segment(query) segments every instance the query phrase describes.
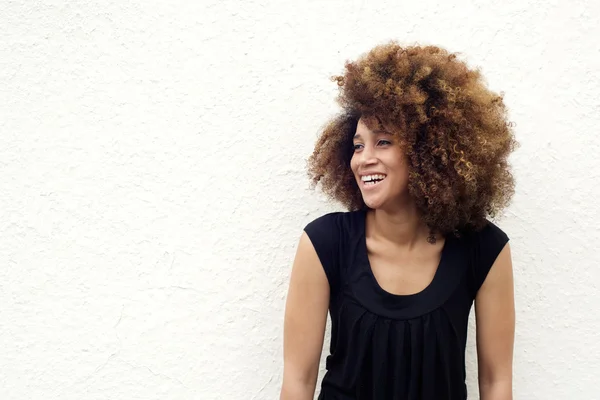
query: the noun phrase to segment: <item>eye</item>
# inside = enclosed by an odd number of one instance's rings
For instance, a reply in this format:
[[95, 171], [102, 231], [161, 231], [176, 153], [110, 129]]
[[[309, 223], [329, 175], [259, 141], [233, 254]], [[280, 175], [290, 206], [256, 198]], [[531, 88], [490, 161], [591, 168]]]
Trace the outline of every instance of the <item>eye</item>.
[[393, 144], [389, 141], [387, 140], [383, 140], [383, 139], [379, 141], [378, 144], [383, 145], [390, 145]]
[[363, 146], [362, 144], [356, 143], [358, 144], [354, 144], [353, 147], [354, 151], [360, 150]]

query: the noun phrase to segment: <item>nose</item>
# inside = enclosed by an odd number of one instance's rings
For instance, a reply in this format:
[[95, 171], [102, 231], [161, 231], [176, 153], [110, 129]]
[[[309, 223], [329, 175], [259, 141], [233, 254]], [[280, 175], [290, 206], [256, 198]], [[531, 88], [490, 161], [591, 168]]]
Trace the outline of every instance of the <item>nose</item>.
[[360, 155], [361, 155], [360, 162], [363, 165], [372, 165], [377, 163], [376, 151], [375, 150], [372, 146], [365, 146], [362, 151]]

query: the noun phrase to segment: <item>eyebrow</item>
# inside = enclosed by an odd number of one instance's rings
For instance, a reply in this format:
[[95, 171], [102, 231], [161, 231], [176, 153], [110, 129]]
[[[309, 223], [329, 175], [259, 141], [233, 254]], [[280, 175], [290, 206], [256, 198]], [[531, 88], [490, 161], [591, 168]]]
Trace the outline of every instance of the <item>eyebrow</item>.
[[[372, 133], [375, 135], [381, 134], [388, 135], [392, 136], [392, 133], [387, 131], [381, 130], [372, 131]], [[360, 139], [363, 137], [358, 133], [353, 136], [353, 139]]]

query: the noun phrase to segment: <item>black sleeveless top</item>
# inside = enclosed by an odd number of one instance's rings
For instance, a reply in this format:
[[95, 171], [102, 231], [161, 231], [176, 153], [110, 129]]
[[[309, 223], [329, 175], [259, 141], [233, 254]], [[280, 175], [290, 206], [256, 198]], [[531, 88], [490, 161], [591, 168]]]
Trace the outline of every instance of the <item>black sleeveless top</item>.
[[329, 213], [311, 222], [304, 228], [321, 261], [330, 285], [330, 298], [329, 311], [332, 325], [330, 351], [326, 361], [326, 373], [322, 381], [320, 400], [460, 400], [467, 399], [465, 379], [465, 350], [469, 315], [475, 296], [496, 258], [508, 241], [507, 235], [490, 221], [480, 232], [462, 232], [459, 238], [452, 236], [446, 238], [438, 268], [430, 285], [420, 292], [409, 295], [394, 295], [381, 288], [377, 282], [370, 267], [367, 252], [365, 230], [366, 211]]

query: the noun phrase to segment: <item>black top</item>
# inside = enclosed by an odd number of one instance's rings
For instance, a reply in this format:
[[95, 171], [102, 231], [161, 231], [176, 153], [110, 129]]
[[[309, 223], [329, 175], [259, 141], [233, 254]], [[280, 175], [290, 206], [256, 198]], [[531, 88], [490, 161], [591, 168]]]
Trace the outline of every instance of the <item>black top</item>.
[[307, 224], [305, 229], [321, 261], [330, 285], [330, 299], [329, 310], [332, 324], [330, 352], [326, 362], [327, 371], [322, 382], [320, 400], [381, 400], [385, 399], [428, 400], [463, 400], [467, 398], [465, 379], [465, 351], [469, 314], [476, 294], [501, 250], [509, 240], [506, 234], [491, 222], [480, 232], [462, 232], [459, 238], [452, 236], [446, 238], [438, 268], [431, 283], [423, 291], [409, 295], [394, 295], [382, 289], [375, 279], [368, 260], [365, 231], [366, 211], [329, 213]]

